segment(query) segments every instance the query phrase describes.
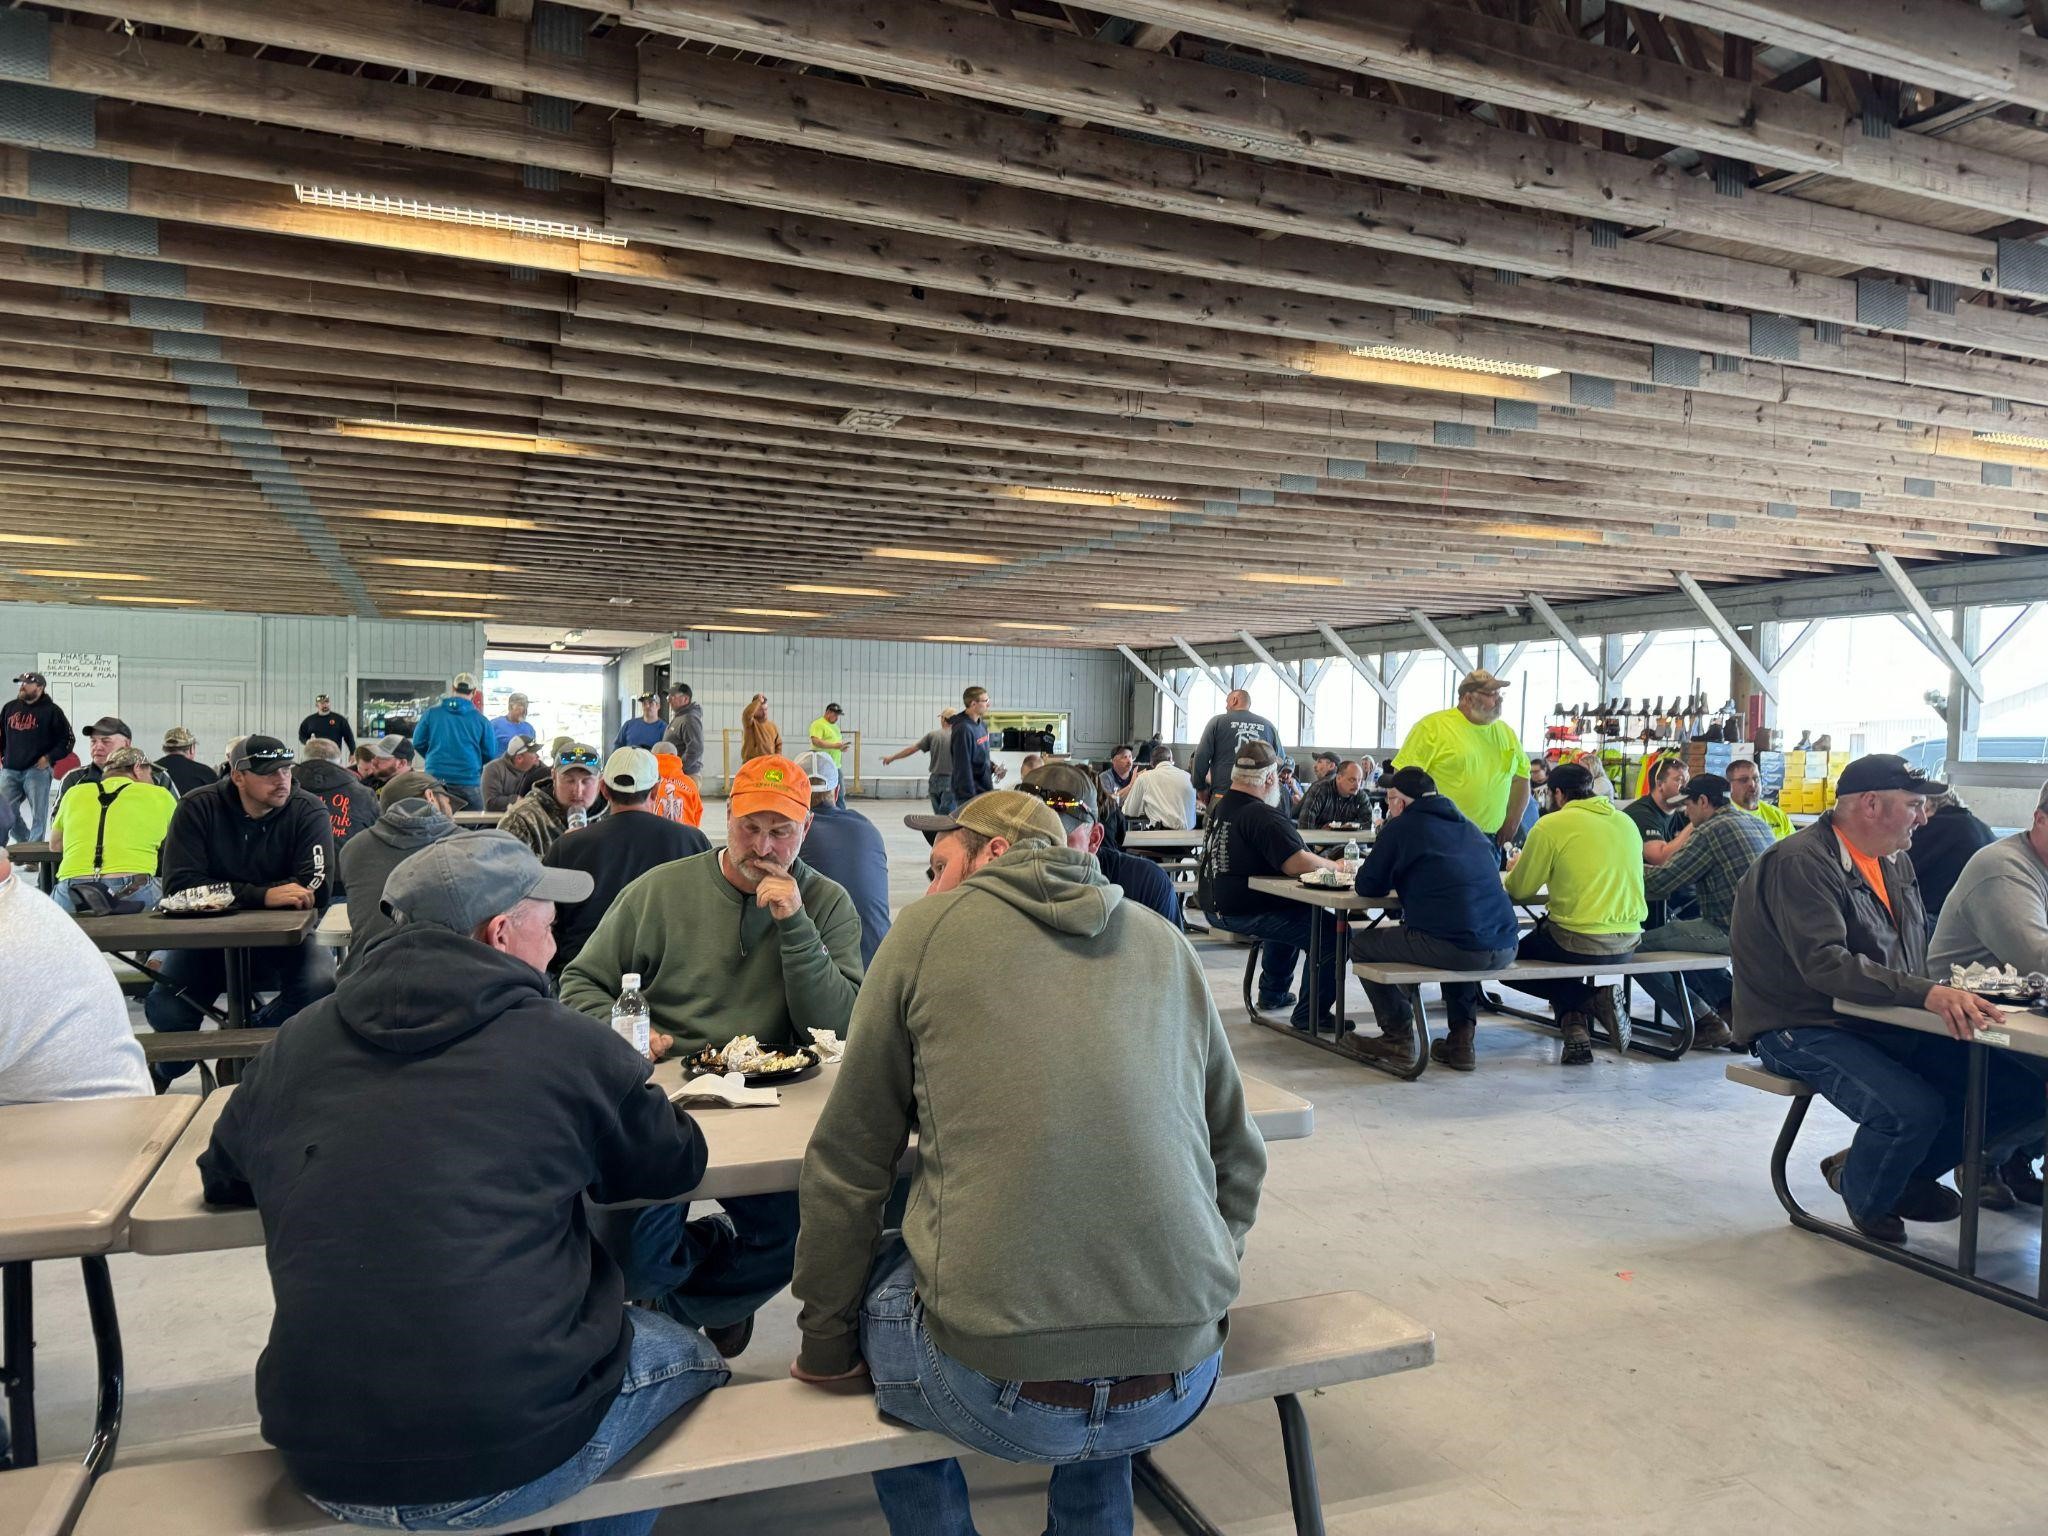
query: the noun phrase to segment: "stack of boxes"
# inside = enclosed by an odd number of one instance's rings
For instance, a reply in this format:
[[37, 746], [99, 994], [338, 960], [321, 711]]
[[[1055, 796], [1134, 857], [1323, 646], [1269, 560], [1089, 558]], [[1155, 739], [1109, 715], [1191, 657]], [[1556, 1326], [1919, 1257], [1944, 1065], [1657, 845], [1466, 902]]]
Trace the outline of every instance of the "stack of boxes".
[[1848, 766], [1849, 754], [1845, 751], [1827, 752], [1809, 750], [1784, 753], [1784, 779], [1778, 803], [1786, 813], [1817, 815], [1832, 808], [1836, 800], [1836, 787], [1840, 774]]

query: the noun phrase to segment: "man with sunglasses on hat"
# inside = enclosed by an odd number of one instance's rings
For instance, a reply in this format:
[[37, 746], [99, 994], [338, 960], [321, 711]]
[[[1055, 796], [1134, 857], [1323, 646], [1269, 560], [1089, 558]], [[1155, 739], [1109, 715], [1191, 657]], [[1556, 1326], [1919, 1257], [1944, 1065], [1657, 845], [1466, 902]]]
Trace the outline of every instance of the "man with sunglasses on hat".
[[45, 676], [31, 671], [15, 676], [19, 696], [0, 711], [0, 803], [15, 809], [14, 824], [0, 838], [42, 841], [51, 807], [51, 767], [71, 752], [74, 732], [60, 705], [48, 696]]
[[1042, 801], [1060, 818], [1068, 848], [1093, 855], [1104, 876], [1133, 902], [1156, 912], [1177, 928], [1181, 926], [1180, 904], [1170, 878], [1158, 864], [1126, 854], [1105, 840], [1105, 829], [1100, 818], [1097, 782], [1088, 774], [1066, 763], [1049, 763], [1022, 776], [1020, 790]]
[[[852, 1390], [871, 1382], [880, 1413], [1017, 1463], [1052, 1463], [1047, 1529], [1064, 1533], [1132, 1530], [1131, 1457], [1179, 1433], [1201, 1413], [1213, 1389], [1245, 1239], [1254, 1221], [1267, 1160], [1209, 987], [1186, 939], [1128, 903], [1040, 798], [1018, 790], [978, 795], [952, 816], [921, 818], [953, 883], [906, 908], [863, 985], [840, 1074], [812, 1136], [798, 1190], [804, 1219], [793, 1288], [801, 1305], [796, 1379]], [[874, 1473], [876, 1492], [893, 1533], [973, 1531], [960, 1464], [948, 1458]], [[900, 1231], [883, 1230], [903, 1147], [914, 1132], [921, 1151]], [[1025, 1000], [1029, 1026], [990, 999]]]
[[573, 826], [584, 826], [606, 812], [599, 802], [599, 753], [587, 743], [568, 741], [558, 744], [549, 781], [537, 785], [511, 807], [498, 826], [521, 840], [540, 858], [545, 859], [559, 838]]
[[[607, 1020], [626, 973], [636, 973], [655, 1028], [673, 1037], [676, 1054], [686, 1057], [745, 1033], [771, 1049], [807, 1046], [818, 1029], [845, 1037], [861, 975], [861, 920], [848, 892], [797, 857], [812, 822], [813, 785], [802, 767], [786, 757], [751, 758], [734, 774], [728, 797], [726, 846], [654, 868], [623, 890], [560, 979], [561, 1001], [595, 1018]], [[795, 1195], [784, 1193], [721, 1199], [722, 1215], [689, 1220], [687, 1208], [670, 1205], [601, 1216], [600, 1233], [626, 1271], [628, 1297], [653, 1302], [675, 1319], [703, 1328], [726, 1357], [738, 1355], [751, 1336], [754, 1313], [789, 1283], [798, 1227]]]
[[[229, 884], [239, 909], [325, 909], [331, 900], [335, 853], [328, 810], [317, 798], [294, 788], [291, 749], [275, 737], [251, 734], [235, 746], [228, 778], [179, 800], [161, 854], [164, 897], [207, 885]], [[253, 991], [275, 991], [275, 1000], [255, 1012], [249, 1022], [257, 1028], [277, 1025], [333, 989], [328, 952], [309, 935], [295, 946], [250, 949], [245, 956]], [[145, 1017], [160, 1032], [194, 1031], [203, 1025], [202, 1003], [210, 1005], [226, 988], [226, 955], [219, 949], [180, 949], [164, 954], [160, 980], [145, 999]], [[161, 1086], [189, 1070], [189, 1063], [166, 1063], [151, 1068]]]

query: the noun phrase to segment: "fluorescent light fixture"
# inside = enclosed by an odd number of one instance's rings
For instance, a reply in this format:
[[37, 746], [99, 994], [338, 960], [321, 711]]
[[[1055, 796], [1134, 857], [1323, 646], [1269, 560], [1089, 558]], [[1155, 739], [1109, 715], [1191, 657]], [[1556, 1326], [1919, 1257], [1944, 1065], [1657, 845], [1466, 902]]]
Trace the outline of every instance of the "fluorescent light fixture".
[[1997, 432], [1992, 433], [1978, 432], [1973, 434], [1973, 440], [2048, 452], [2048, 438], [2015, 433]]
[[1120, 612], [1151, 613], [1178, 613], [1186, 611], [1183, 606], [1134, 602], [1097, 602], [1089, 605], [1095, 609]]
[[456, 619], [481, 619], [498, 617], [487, 612], [470, 610], [418, 609], [401, 609], [400, 613], [412, 616], [432, 617]]
[[147, 583], [157, 579], [151, 575], [116, 572], [46, 568], [18, 568], [18, 574], [33, 577], [58, 580]]
[[558, 456], [591, 456], [597, 451], [590, 446], [528, 433], [512, 433], [475, 429], [449, 429], [426, 424], [357, 418], [337, 420], [333, 431], [342, 436], [484, 450]]
[[542, 238], [573, 240], [623, 247], [628, 241], [591, 225], [542, 219], [436, 202], [294, 183], [294, 192], [299, 202], [307, 205], [490, 229]]
[[1006, 563], [1002, 558], [991, 555], [971, 552], [902, 547], [881, 547], [870, 550], [871, 556], [885, 559], [939, 563], [978, 565], [1001, 565]]
[[373, 557], [372, 563], [404, 568], [455, 570], [501, 573], [518, 573], [522, 569], [515, 565], [499, 563], [414, 557]]
[[537, 530], [540, 525], [531, 519], [507, 516], [462, 514], [420, 511], [377, 510], [357, 513], [344, 513], [339, 515], [357, 516], [371, 520], [415, 524], [523, 530]]
[[867, 587], [819, 584], [787, 584], [784, 589], [796, 593], [826, 595], [864, 596], [869, 597], [891, 597], [895, 595], [892, 591]]
[[995, 627], [1014, 630], [1033, 631], [1071, 631], [1078, 626], [1065, 624], [1012, 621], [997, 621]]
[[816, 619], [826, 617], [823, 613], [815, 611], [757, 607], [728, 607], [725, 612], [738, 615], [778, 618], [807, 619]]
[[764, 634], [772, 632], [767, 627], [716, 623], [694, 623], [688, 626], [692, 630], [757, 634]]
[[925, 641], [952, 643], [984, 644], [990, 643], [987, 637], [949, 634], [929, 634], [921, 637]]
[[65, 536], [0, 533], [0, 544], [9, 544], [43, 546], [75, 546], [81, 543], [81, 539]]
[[1010, 486], [1002, 488], [1002, 494], [1014, 499], [1065, 504], [1121, 506], [1152, 510], [1169, 510], [1182, 504], [1181, 498], [1093, 488], [1064, 486], [1053, 487]]
[[1350, 354], [1356, 357], [1522, 379], [1538, 380], [1555, 376], [1563, 370], [1558, 368], [1499, 360], [1472, 357], [1427, 349], [1388, 344], [1350, 347]]
[[1325, 587], [1342, 587], [1347, 583], [1340, 577], [1292, 573], [1254, 572], [1241, 574], [1240, 579], [1248, 582], [1277, 585]]
[[467, 602], [480, 603], [511, 600], [510, 595], [479, 592], [469, 592], [446, 589], [388, 589], [391, 595], [424, 598], [448, 599]]
[[191, 598], [146, 596], [137, 594], [97, 594], [94, 600], [108, 603], [156, 605], [163, 606], [191, 606], [199, 604], [199, 599]]
[[1573, 528], [1560, 525], [1536, 523], [1490, 523], [1479, 525], [1474, 531], [1481, 535], [1522, 540], [1584, 544], [1600, 544], [1604, 542], [1604, 535], [1597, 531]]

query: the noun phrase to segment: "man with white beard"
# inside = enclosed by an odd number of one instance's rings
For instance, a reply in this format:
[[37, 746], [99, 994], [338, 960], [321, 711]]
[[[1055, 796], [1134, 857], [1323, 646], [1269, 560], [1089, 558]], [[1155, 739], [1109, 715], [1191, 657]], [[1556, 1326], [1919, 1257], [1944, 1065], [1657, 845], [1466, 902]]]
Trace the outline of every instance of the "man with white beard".
[[[1217, 926], [1264, 940], [1257, 1006], [1264, 1012], [1293, 1004], [1292, 1024], [1303, 1031], [1331, 1021], [1342, 956], [1333, 913], [1251, 889], [1252, 877], [1299, 874], [1336, 866], [1308, 850], [1292, 820], [1279, 807], [1279, 753], [1268, 743], [1254, 739], [1237, 748], [1229, 788], [1210, 808], [1210, 828], [1201, 856], [1202, 906]], [[1313, 992], [1323, 1017], [1311, 1020], [1306, 986], [1299, 1001], [1289, 992], [1298, 952], [1309, 947], [1312, 921], [1327, 925], [1319, 949], [1322, 963]]]
[[1501, 721], [1503, 681], [1481, 668], [1468, 673], [1459, 684], [1456, 706], [1424, 716], [1410, 731], [1391, 767], [1421, 767], [1450, 801], [1503, 848], [1516, 837], [1529, 796], [1529, 760], [1513, 728]]

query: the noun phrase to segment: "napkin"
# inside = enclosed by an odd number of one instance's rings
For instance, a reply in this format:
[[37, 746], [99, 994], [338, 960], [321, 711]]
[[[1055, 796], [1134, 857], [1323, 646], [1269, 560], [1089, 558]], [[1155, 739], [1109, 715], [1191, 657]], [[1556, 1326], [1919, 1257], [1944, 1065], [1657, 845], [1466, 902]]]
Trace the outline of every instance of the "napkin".
[[829, 1063], [839, 1060], [843, 1053], [844, 1046], [835, 1032], [828, 1030], [811, 1030], [811, 1042], [817, 1051], [821, 1062]]
[[686, 1105], [738, 1107], [773, 1106], [779, 1104], [779, 1091], [772, 1086], [755, 1088], [746, 1086], [743, 1073], [732, 1072], [721, 1075], [704, 1075], [689, 1080], [669, 1094], [671, 1103]]

